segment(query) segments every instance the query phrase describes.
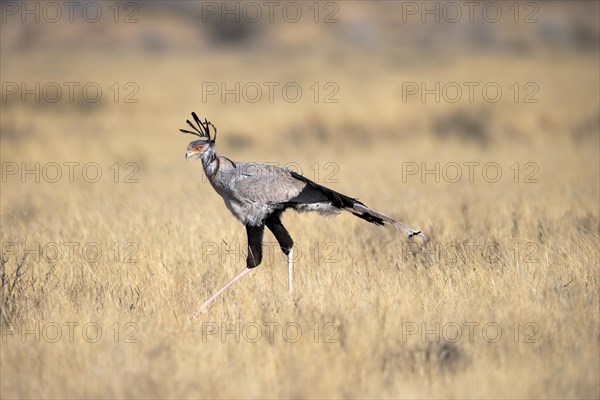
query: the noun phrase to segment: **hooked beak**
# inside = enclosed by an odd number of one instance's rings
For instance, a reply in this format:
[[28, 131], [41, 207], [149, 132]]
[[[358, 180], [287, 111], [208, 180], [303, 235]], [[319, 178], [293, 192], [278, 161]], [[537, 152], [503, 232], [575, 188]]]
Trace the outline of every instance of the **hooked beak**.
[[196, 155], [200, 153], [199, 152], [191, 150], [187, 150], [185, 156], [186, 161], [187, 159]]

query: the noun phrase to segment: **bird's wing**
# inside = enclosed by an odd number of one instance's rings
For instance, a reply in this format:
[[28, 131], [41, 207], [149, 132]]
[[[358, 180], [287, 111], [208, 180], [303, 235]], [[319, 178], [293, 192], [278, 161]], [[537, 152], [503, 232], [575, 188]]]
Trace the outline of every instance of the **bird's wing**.
[[402, 231], [407, 237], [420, 236], [425, 242], [428, 238], [419, 231], [412, 229], [382, 213], [368, 207], [358, 199], [350, 197], [318, 184], [301, 175], [294, 172], [289, 172], [294, 178], [307, 184], [301, 195], [295, 198], [294, 201], [301, 200], [298, 202], [315, 202], [328, 201], [335, 207], [349, 212], [360, 218], [372, 223], [379, 225], [391, 225]]
[[306, 183], [294, 178], [289, 170], [279, 167], [271, 165], [255, 163], [238, 162], [230, 182], [233, 190], [239, 195], [255, 203], [266, 204], [273, 204], [284, 203], [296, 197], [306, 185]]

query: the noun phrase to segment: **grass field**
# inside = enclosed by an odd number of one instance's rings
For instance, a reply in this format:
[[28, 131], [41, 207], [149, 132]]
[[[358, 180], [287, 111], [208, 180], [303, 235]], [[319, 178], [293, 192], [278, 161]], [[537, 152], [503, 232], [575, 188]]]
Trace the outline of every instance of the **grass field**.
[[[600, 256], [600, 94], [598, 45], [593, 38], [599, 27], [597, 4], [539, 3], [538, 24], [491, 24], [486, 43], [469, 43], [471, 24], [398, 24], [393, 3], [339, 3], [338, 24], [267, 24], [243, 44], [214, 44], [180, 11], [141, 6], [138, 24], [23, 24], [13, 21], [2, 25], [1, 196], [2, 285], [1, 290], [0, 397], [12, 398], [600, 398], [599, 260]], [[263, 264], [228, 291], [197, 319], [190, 318], [195, 308], [245, 265], [246, 234], [202, 175], [200, 162], [184, 161], [185, 148], [192, 139], [178, 133], [193, 110], [218, 126], [217, 151], [235, 160], [272, 162], [298, 169], [307, 177], [354, 197], [430, 236], [426, 246], [408, 242], [398, 231], [382, 229], [346, 214], [331, 218], [288, 212], [282, 220], [296, 241], [295, 294], [288, 297], [286, 261], [268, 232]], [[74, 100], [47, 101], [53, 92], [22, 98], [6, 82], [29, 85], [67, 82], [96, 83], [103, 91], [95, 104], [76, 91]], [[238, 101], [216, 95], [203, 99], [202, 83], [228, 84], [278, 82], [274, 100], [248, 101], [249, 92]], [[455, 103], [451, 92], [403, 98], [413, 83], [435, 89], [436, 82], [465, 90]], [[278, 88], [292, 81], [304, 90], [298, 102], [287, 101]], [[502, 88], [502, 97], [493, 103], [479, 90], [487, 83]], [[478, 83], [473, 103], [467, 99], [465, 81]], [[334, 87], [337, 103], [324, 102]], [[540, 33], [552, 31], [556, 36], [548, 43]], [[569, 23], [579, 27], [570, 37]]]

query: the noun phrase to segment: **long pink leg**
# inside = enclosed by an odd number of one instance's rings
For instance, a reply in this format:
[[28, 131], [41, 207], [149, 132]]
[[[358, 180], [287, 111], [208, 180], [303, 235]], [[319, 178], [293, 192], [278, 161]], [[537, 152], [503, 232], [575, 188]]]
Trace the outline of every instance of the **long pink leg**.
[[234, 283], [241, 278], [246, 274], [251, 271], [251, 268], [246, 268], [238, 274], [233, 278], [218, 291], [214, 294], [207, 300], [198, 307], [192, 316], [195, 317], [199, 315], [201, 311], [223, 292]]
[[289, 294], [292, 295], [293, 289], [293, 249], [290, 249], [290, 251], [288, 255], [288, 270], [289, 290]]

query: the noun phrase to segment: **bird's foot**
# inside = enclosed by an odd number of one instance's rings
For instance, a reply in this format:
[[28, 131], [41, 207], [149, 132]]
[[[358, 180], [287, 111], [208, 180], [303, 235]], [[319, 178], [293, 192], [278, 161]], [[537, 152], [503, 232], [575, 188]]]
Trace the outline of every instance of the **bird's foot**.
[[199, 307], [191, 314], [192, 319], [200, 316], [201, 315], [206, 313], [206, 307], [203, 307], [203, 305]]

